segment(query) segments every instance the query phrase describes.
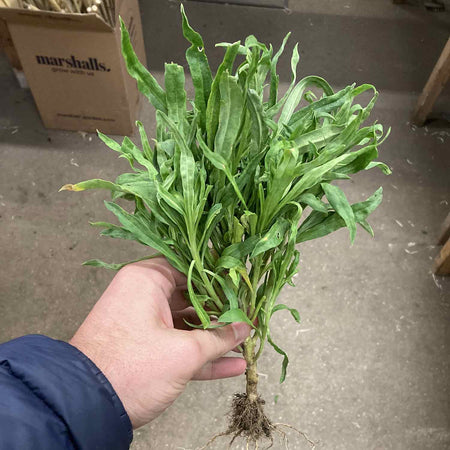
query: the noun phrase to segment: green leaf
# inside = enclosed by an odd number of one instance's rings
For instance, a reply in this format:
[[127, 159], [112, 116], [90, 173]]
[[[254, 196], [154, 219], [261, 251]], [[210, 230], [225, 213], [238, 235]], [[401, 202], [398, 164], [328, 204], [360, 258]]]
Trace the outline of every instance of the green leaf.
[[260, 254], [276, 247], [281, 244], [284, 239], [286, 231], [289, 227], [289, 222], [285, 218], [281, 217], [276, 221], [265, 235], [260, 240], [255, 247], [250, 257], [253, 258]]
[[[348, 161], [350, 155], [342, 155], [320, 166], [307, 171], [291, 189], [284, 198], [282, 203], [279, 206], [277, 211], [288, 202], [295, 200], [305, 191], [320, 183], [326, 173], [331, 171], [336, 166], [340, 163]], [[301, 170], [306, 164], [300, 165]], [[299, 175], [298, 171], [296, 175]]]
[[219, 258], [216, 262], [215, 267], [217, 269], [222, 268], [229, 269], [233, 268], [236, 269], [240, 268], [245, 267], [242, 262], [242, 261], [234, 257], [226, 255], [224, 255]]
[[239, 307], [239, 302], [236, 294], [232, 288], [227, 282], [228, 281], [219, 275], [208, 270], [205, 270], [205, 272], [213, 277], [220, 285], [229, 303], [230, 309], [238, 309]]
[[[312, 224], [308, 224], [308, 218], [300, 227], [297, 236], [297, 243], [299, 243], [325, 236], [326, 235], [343, 227], [346, 225], [343, 219], [336, 213], [332, 213], [327, 216], [320, 214], [315, 215], [316, 219]], [[360, 223], [366, 219], [370, 213], [372, 213], [381, 202], [382, 198], [382, 188], [379, 188], [370, 198], [363, 202], [357, 203], [352, 205], [352, 209], [357, 223]], [[311, 226], [303, 226], [306, 224]]]
[[235, 78], [230, 75], [225, 71], [222, 75], [219, 83], [220, 97], [220, 101], [219, 122], [217, 132], [214, 143], [214, 152], [221, 156], [226, 160], [230, 160], [239, 131], [243, 109], [243, 98], [241, 90]]
[[374, 237], [374, 232], [370, 224], [364, 219], [359, 222], [360, 226], [366, 231], [373, 237]]
[[192, 285], [192, 274], [195, 263], [194, 259], [189, 266], [187, 280], [187, 284], [189, 296], [191, 302], [202, 324], [204, 329], [208, 328], [210, 324], [210, 318], [202, 306], [203, 300], [199, 295], [194, 292]]
[[181, 261], [174, 251], [167, 245], [155, 231], [150, 228], [151, 224], [146, 220], [135, 214], [129, 214], [118, 205], [111, 202], [105, 202], [105, 205], [108, 210], [114, 213], [124, 228], [134, 234], [140, 242], [153, 248], [163, 254], [175, 268], [184, 273], [187, 273], [187, 267], [186, 263]]
[[247, 101], [248, 99], [247, 105], [250, 113], [251, 121], [251, 130], [254, 143], [259, 150], [265, 143], [268, 135], [268, 128], [264, 120], [264, 116], [262, 103], [260, 98], [257, 93], [253, 90], [249, 88], [248, 94]]
[[378, 152], [375, 145], [370, 145], [358, 151], [358, 156], [352, 161], [348, 164], [342, 167], [339, 167], [339, 172], [345, 174], [351, 173], [356, 173], [367, 168], [371, 161], [378, 156]]
[[244, 322], [248, 324], [253, 328], [255, 328], [255, 327], [250, 320], [246, 315], [241, 309], [230, 309], [222, 314], [218, 319], [218, 322], [227, 323]]
[[185, 75], [183, 67], [173, 63], [169, 64], [165, 63], [165, 82], [168, 113], [168, 117], [178, 126], [179, 130], [184, 130], [183, 135], [185, 134], [186, 108]]
[[294, 139], [295, 144], [295, 148], [299, 150], [307, 146], [312, 143], [319, 147], [323, 146], [335, 136], [341, 133], [343, 129], [343, 126], [329, 125], [320, 128], [304, 134]]
[[271, 315], [272, 315], [276, 312], [282, 310], [288, 310], [291, 314], [294, 319], [297, 323], [300, 323], [300, 317], [299, 313], [295, 308], [291, 308], [287, 306], [284, 304], [277, 304], [272, 310]]
[[100, 139], [111, 149], [122, 154], [121, 145], [111, 138], [109, 137], [97, 130], [97, 133]]
[[381, 186], [374, 194], [365, 201], [357, 203], [352, 206], [356, 220], [358, 223], [362, 221], [367, 218], [369, 214], [370, 214], [378, 207], [382, 200], [382, 196], [383, 190]]
[[[270, 67], [270, 84], [269, 103], [269, 107], [270, 107], [276, 104], [277, 100], [279, 77], [276, 72], [277, 63], [279, 58], [283, 52], [287, 41], [291, 33], [289, 32], [283, 40], [279, 50], [274, 56], [271, 62]], [[297, 46], [294, 48], [297, 49]], [[298, 50], [297, 55], [298, 57]]]
[[158, 173], [156, 169], [153, 165], [151, 161], [147, 160], [144, 155], [134, 143], [127, 137], [125, 137], [122, 142], [121, 149], [122, 154], [128, 155], [130, 162], [135, 161], [137, 162], [147, 169], [149, 174], [150, 178], [154, 178]]
[[301, 80], [295, 87], [292, 91], [287, 98], [284, 106], [280, 115], [278, 122], [280, 124], [288, 124], [294, 112], [301, 100], [305, 89], [309, 86], [315, 86], [323, 89], [326, 95], [333, 95], [333, 91], [329, 84], [321, 77], [313, 76], [308, 76]]
[[339, 216], [343, 219], [350, 232], [351, 243], [353, 243], [356, 235], [356, 222], [354, 213], [352, 208], [345, 195], [341, 189], [337, 186], [326, 183], [321, 184], [321, 185], [330, 204], [334, 209]]
[[368, 170], [375, 167], [379, 167], [385, 175], [390, 175], [392, 172], [390, 168], [385, 164], [381, 162], [377, 161], [373, 161], [375, 162], [370, 162], [365, 168], [365, 170]]
[[147, 256], [130, 261], [124, 263], [112, 264], [106, 263], [100, 260], [96, 259], [89, 260], [84, 262], [82, 265], [84, 265], [104, 268], [117, 271], [127, 265], [138, 262], [151, 259], [162, 256], [162, 254], [160, 253], [155, 253], [155, 254], [148, 256]]
[[298, 198], [298, 202], [306, 204], [312, 208], [312, 209], [323, 213], [328, 214], [328, 209], [325, 203], [320, 200], [310, 193], [304, 193]]
[[260, 235], [255, 235], [250, 237], [239, 243], [233, 244], [225, 248], [222, 253], [222, 256], [231, 256], [237, 259], [242, 259], [248, 256], [254, 249], [257, 244], [260, 240]]
[[227, 162], [224, 157], [217, 153], [211, 151], [203, 140], [199, 133], [197, 136], [201, 149], [206, 157], [213, 165], [215, 167], [221, 171], [223, 171], [228, 179], [240, 201], [241, 201], [245, 209], [247, 209], [246, 203], [233, 175], [232, 175]]
[[166, 95], [163, 89], [159, 85], [155, 79], [139, 61], [132, 47], [129, 34], [122, 19], [120, 19], [122, 54], [124, 58], [128, 72], [132, 77], [136, 79], [138, 88], [141, 93], [146, 96], [155, 109], [167, 112]]
[[208, 100], [211, 91], [212, 77], [207, 57], [205, 53], [203, 40], [199, 33], [193, 30], [190, 26], [184, 11], [183, 3], [180, 6], [182, 17], [182, 23], [183, 35], [192, 45], [186, 50], [186, 59], [188, 62], [195, 91], [195, 105], [200, 115], [200, 123], [203, 130], [206, 128], [206, 112]]
[[231, 279], [236, 287], [238, 287], [240, 282], [241, 278], [238, 272], [233, 268], [231, 268], [228, 274]]
[[224, 213], [222, 208], [222, 204], [218, 203], [213, 206], [209, 211], [204, 225], [204, 229], [202, 237], [199, 244], [202, 248], [201, 253], [201, 257], [203, 258], [206, 250], [208, 247], [208, 243], [212, 233], [214, 229], [217, 224], [221, 219]]
[[136, 121], [136, 124], [138, 128], [140, 134], [141, 142], [143, 148], [143, 152], [146, 159], [150, 161], [153, 161], [154, 154], [149, 143], [148, 138], [143, 125], [140, 121]]
[[67, 190], [70, 191], [81, 191], [95, 189], [106, 189], [111, 191], [120, 190], [120, 186], [119, 186], [114, 183], [107, 181], [99, 179], [93, 179], [74, 184], [67, 184], [61, 187], [59, 191]]
[[252, 236], [256, 234], [256, 230], [258, 218], [258, 216], [254, 213], [250, 211], [245, 211], [243, 215], [241, 216], [240, 220], [246, 231], [250, 236]]
[[215, 77], [212, 83], [210, 96], [207, 104], [206, 117], [206, 130], [208, 138], [207, 142], [209, 147], [213, 147], [214, 140], [217, 130], [219, 122], [220, 100], [220, 96], [219, 83], [223, 73], [227, 71], [231, 74], [234, 61], [240, 47], [240, 42], [235, 42], [227, 47], [226, 53], [223, 60], [218, 69]]
[[280, 384], [284, 382], [286, 377], [287, 369], [287, 367], [289, 363], [289, 359], [285, 351], [283, 350], [278, 346], [274, 343], [269, 332], [268, 332], [267, 336], [267, 340], [277, 353], [281, 354], [283, 357], [282, 367], [280, 379]]
[[119, 226], [111, 224], [104, 222], [95, 222], [90, 224], [93, 226], [105, 228], [101, 231], [100, 235], [106, 237], [117, 239], [131, 240], [136, 241], [143, 244], [136, 235], [129, 231]]

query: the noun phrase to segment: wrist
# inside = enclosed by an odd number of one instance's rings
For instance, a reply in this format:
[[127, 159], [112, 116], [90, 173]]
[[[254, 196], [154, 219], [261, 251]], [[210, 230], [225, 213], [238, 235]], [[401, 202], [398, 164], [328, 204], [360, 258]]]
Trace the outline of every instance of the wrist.
[[113, 362], [113, 361], [118, 359], [113, 356], [114, 352], [112, 351], [106, 351], [102, 345], [92, 340], [86, 340], [76, 335], [69, 341], [69, 344], [75, 347], [94, 363], [111, 385], [122, 404], [131, 422], [133, 429], [141, 425], [138, 425], [133, 410], [126, 387], [127, 383], [123, 382], [125, 378], [123, 374], [117, 374], [118, 371]]

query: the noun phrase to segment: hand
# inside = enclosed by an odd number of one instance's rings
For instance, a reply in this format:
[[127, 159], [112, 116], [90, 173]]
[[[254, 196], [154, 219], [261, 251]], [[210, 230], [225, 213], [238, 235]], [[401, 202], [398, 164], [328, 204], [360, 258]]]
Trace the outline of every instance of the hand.
[[250, 332], [250, 327], [244, 323], [237, 323], [213, 330], [192, 330], [184, 323], [183, 318], [191, 322], [195, 320], [195, 313], [185, 300], [183, 292], [186, 288], [186, 279], [183, 275], [171, 267], [164, 258], [157, 258], [125, 266], [119, 271], [70, 342], [92, 360], [107, 377], [124, 405], [134, 428], [140, 427], [155, 418], [174, 402], [190, 380], [208, 380], [241, 375], [246, 369], [245, 359], [222, 356], [244, 341]]

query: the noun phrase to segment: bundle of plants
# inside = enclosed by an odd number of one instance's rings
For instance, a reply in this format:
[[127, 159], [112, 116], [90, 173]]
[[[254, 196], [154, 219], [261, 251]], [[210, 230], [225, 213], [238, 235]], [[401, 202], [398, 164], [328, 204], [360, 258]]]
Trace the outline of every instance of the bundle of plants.
[[[184, 67], [174, 63], [165, 64], [164, 84], [163, 88], [138, 60], [131, 46], [129, 36], [122, 22], [122, 51], [130, 75], [136, 79], [139, 89], [156, 109], [156, 137], [149, 141], [142, 123], [136, 122], [140, 135], [139, 145], [126, 136], [120, 144], [99, 132], [100, 137], [106, 145], [128, 160], [132, 170], [122, 174], [114, 181], [95, 179], [63, 186], [64, 190], [108, 189], [112, 194], [112, 201], [105, 202], [106, 208], [116, 216], [120, 225], [102, 222], [92, 224], [103, 229], [101, 235], [136, 241], [155, 250], [187, 277], [187, 297], [197, 313], [200, 327], [208, 329], [239, 321], [247, 322], [253, 329], [242, 348], [247, 365], [245, 393], [235, 395], [227, 433], [233, 439], [240, 435], [255, 445], [263, 438], [271, 439], [276, 427], [263, 413], [263, 399], [259, 396], [257, 364], [267, 343], [282, 356], [281, 383], [285, 380], [288, 358], [281, 344], [272, 340], [270, 322], [275, 313], [286, 309], [298, 323], [300, 315], [296, 309], [278, 302], [280, 292], [286, 284], [292, 284], [299, 260], [298, 244], [324, 236], [346, 226], [353, 243], [358, 225], [373, 235], [367, 218], [382, 201], [381, 187], [365, 201], [351, 204], [335, 180], [349, 180], [352, 174], [377, 167], [388, 175], [389, 167], [376, 161], [383, 134], [382, 124], [363, 125], [375, 104], [377, 93], [372, 85], [349, 86], [337, 92], [320, 76], [308, 76], [297, 82], [298, 49], [294, 47], [291, 60], [292, 80], [286, 92], [280, 97], [277, 62], [284, 49], [288, 34], [277, 52], [250, 35], [242, 42], [216, 44], [224, 49], [224, 58], [213, 77], [201, 36], [191, 28], [181, 6], [183, 36], [190, 42], [186, 57], [195, 91], [195, 99], [187, 99]], [[109, 264], [92, 259], [84, 264], [119, 269], [126, 264]], [[366, 107], [354, 102], [362, 93], [370, 93]], [[120, 206], [122, 199], [131, 201], [130, 208], [125, 209]]]
[[98, 15], [106, 22], [112, 26], [114, 26], [114, 0], [0, 0], [0, 5], [9, 8], [19, 8], [34, 11], [47, 11], [65, 13], [80, 13], [82, 14], [93, 13]]

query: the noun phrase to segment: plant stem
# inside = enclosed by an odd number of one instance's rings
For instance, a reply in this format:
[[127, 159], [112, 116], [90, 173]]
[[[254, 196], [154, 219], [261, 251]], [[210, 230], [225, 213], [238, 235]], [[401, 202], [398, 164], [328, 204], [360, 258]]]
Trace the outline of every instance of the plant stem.
[[192, 226], [190, 222], [186, 222], [187, 230], [191, 243], [191, 247], [190, 247], [192, 258], [194, 259], [196, 268], [203, 282], [208, 293], [213, 300], [218, 310], [223, 310], [223, 304], [218, 297], [205, 272], [204, 269], [197, 245], [195, 237], [195, 231]]
[[245, 341], [243, 346], [244, 348], [244, 356], [247, 363], [246, 376], [246, 391], [247, 397], [250, 402], [256, 402], [258, 398], [258, 394], [257, 389], [258, 382], [257, 365], [255, 357], [255, 342], [256, 342], [254, 337], [248, 337]]
[[257, 256], [252, 268], [253, 273], [252, 274], [252, 292], [248, 294], [251, 294], [249, 311], [248, 313], [250, 317], [254, 314], [256, 306], [256, 300], [257, 294], [258, 284], [260, 277], [262, 255]]

